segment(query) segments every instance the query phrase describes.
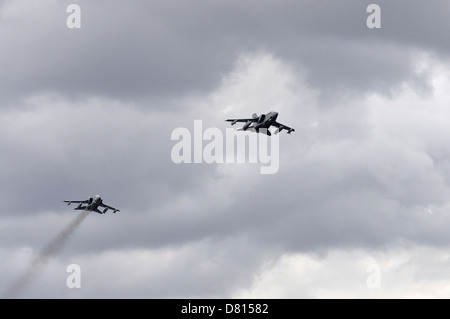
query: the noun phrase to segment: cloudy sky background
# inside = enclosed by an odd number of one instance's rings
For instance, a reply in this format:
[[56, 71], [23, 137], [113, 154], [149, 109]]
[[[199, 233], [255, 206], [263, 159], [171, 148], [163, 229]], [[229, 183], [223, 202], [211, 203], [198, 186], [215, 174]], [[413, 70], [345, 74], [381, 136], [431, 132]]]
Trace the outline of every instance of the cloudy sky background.
[[[101, 1], [13, 0], [0, 3], [0, 293], [26, 270], [33, 258], [78, 214], [62, 203], [63, 199], [81, 200], [99, 193], [107, 204], [120, 208], [120, 214], [90, 214], [61, 250], [36, 275], [19, 297], [38, 298], [450, 298], [450, 145], [450, 42], [449, 1], [331, 1], [260, 1]], [[292, 135], [280, 134], [280, 170], [274, 175], [260, 175], [260, 164], [173, 164], [171, 132], [181, 126], [193, 131], [194, 120], [203, 120], [203, 128], [216, 127], [224, 131], [230, 126], [223, 119], [271, 111], [279, 111], [279, 121], [296, 129]], [[68, 29], [66, 7], [72, 2], [81, 6], [81, 29]], [[368, 29], [366, 7], [372, 2], [381, 6], [381, 29]], [[81, 289], [67, 289], [67, 265], [78, 264], [81, 268]], [[380, 270], [381, 280], [379, 289], [368, 286], [373, 264]]]

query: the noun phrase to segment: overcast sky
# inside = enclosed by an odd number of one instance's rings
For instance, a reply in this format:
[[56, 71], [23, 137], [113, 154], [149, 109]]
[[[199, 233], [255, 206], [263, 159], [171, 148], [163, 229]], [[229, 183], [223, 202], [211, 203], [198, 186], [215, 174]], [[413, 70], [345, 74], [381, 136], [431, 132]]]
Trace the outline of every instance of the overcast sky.
[[[46, 245], [79, 214], [61, 201], [86, 199], [99, 193], [106, 204], [119, 208], [120, 214], [90, 214], [65, 244], [38, 272], [19, 297], [36, 298], [450, 298], [450, 289], [450, 75], [450, 3], [446, 0], [421, 1], [299, 0], [222, 0], [118, 1], [0, 0], [0, 293], [21, 276]], [[194, 120], [202, 120], [203, 129], [218, 128], [224, 132], [231, 126], [223, 120], [279, 111], [278, 121], [296, 129], [291, 135], [279, 133], [279, 171], [268, 176], [260, 173], [261, 163], [232, 164], [175, 164], [171, 157], [173, 130], [183, 127], [194, 133]], [[381, 7], [381, 29], [368, 29], [366, 7], [373, 2]], [[73, 2], [81, 7], [81, 28], [68, 29], [66, 8]], [[81, 270], [81, 288], [68, 289], [66, 266], [77, 263]], [[377, 288], [370, 285], [374, 268], [379, 276]]]

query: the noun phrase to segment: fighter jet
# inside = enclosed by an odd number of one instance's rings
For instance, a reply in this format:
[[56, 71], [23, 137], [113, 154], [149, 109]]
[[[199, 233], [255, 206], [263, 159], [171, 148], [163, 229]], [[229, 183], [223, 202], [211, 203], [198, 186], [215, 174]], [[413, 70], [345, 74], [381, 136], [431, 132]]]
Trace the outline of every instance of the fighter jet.
[[259, 117], [255, 112], [252, 116], [252, 118], [242, 119], [228, 119], [225, 121], [231, 122], [231, 126], [239, 122], [245, 122], [244, 126], [237, 130], [242, 130], [244, 131], [249, 130], [264, 133], [270, 136], [272, 134], [269, 130], [270, 126], [274, 126], [278, 128], [275, 132], [276, 134], [286, 128], [288, 134], [295, 131], [294, 129], [282, 124], [277, 122], [278, 113], [272, 111], [266, 114], [261, 114]]
[[[113, 213], [119, 212], [121, 211], [117, 209], [104, 204], [102, 198], [98, 195], [94, 196], [96, 197], [90, 197], [86, 200], [80, 201], [63, 201], [69, 205], [73, 203], [80, 204], [73, 210], [79, 210], [90, 211], [95, 212], [101, 214], [105, 214], [108, 210], [109, 209], [113, 211]], [[98, 208], [100, 207], [104, 208], [101, 212]]]

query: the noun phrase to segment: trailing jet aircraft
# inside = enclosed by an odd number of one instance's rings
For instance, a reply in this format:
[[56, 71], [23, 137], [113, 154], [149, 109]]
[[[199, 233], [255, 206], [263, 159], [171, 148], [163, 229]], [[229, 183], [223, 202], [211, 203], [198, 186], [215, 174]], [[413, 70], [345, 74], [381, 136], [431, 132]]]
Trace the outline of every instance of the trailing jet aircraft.
[[255, 112], [252, 116], [252, 118], [238, 119], [228, 119], [225, 121], [231, 122], [231, 126], [239, 122], [245, 122], [244, 126], [238, 130], [244, 131], [249, 130], [264, 133], [270, 136], [272, 134], [269, 130], [270, 126], [274, 126], [278, 128], [275, 132], [276, 134], [286, 128], [288, 134], [295, 131], [295, 129], [291, 128], [276, 121], [278, 114], [277, 112], [272, 112], [272, 111], [266, 114], [261, 114], [259, 117]]
[[[101, 214], [105, 214], [108, 210], [109, 209], [113, 211], [113, 213], [120, 212], [120, 210], [104, 204], [102, 198], [98, 195], [94, 196], [96, 197], [90, 197], [86, 200], [80, 201], [63, 201], [69, 205], [72, 203], [80, 204], [73, 210], [77, 210], [92, 211]], [[101, 212], [98, 208], [100, 207], [104, 208]]]

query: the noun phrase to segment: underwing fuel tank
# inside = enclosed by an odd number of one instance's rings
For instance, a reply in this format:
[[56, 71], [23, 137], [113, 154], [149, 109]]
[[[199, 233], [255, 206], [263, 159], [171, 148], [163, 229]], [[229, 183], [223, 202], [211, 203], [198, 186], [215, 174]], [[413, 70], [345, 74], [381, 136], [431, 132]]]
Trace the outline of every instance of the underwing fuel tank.
[[248, 129], [252, 122], [251, 121], [247, 121], [245, 125], [244, 125], [242, 129], [244, 130], [244, 131]]

